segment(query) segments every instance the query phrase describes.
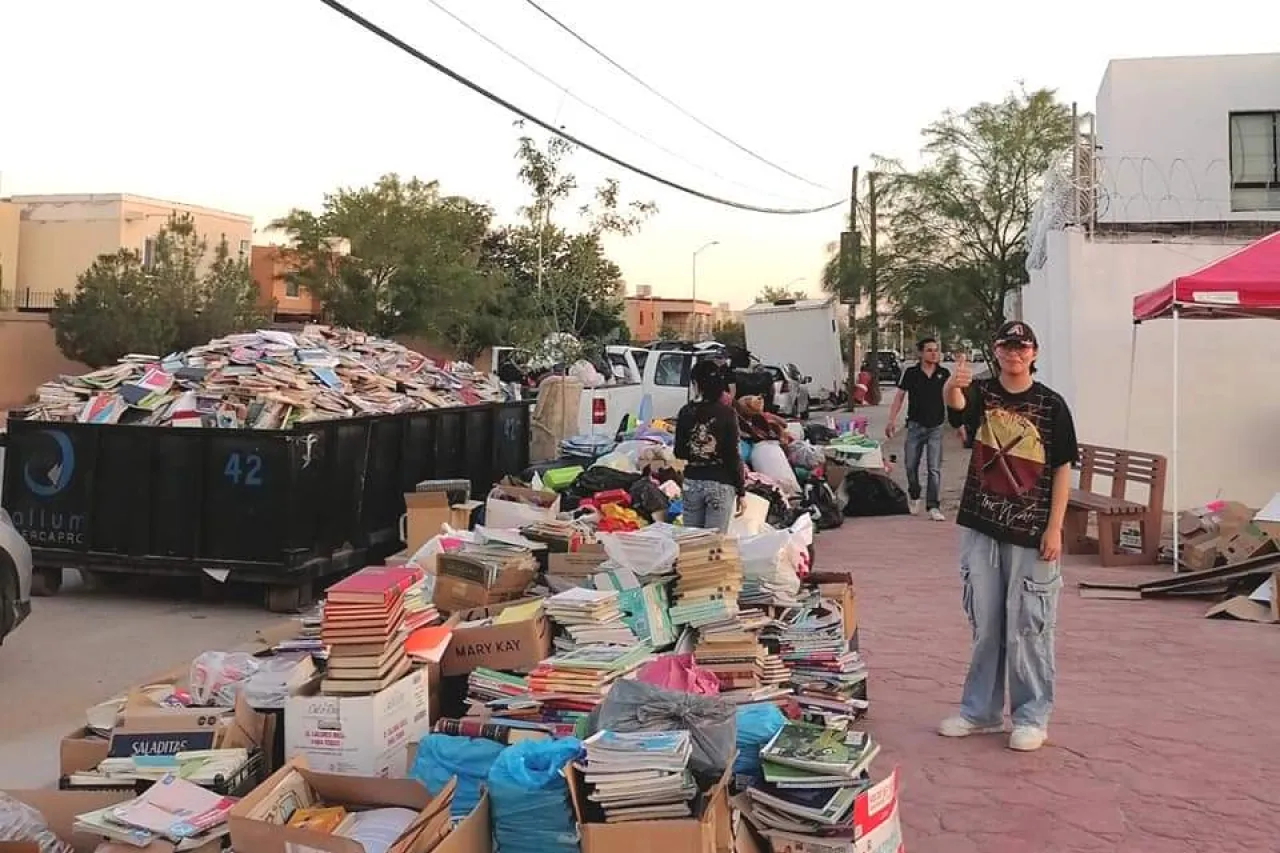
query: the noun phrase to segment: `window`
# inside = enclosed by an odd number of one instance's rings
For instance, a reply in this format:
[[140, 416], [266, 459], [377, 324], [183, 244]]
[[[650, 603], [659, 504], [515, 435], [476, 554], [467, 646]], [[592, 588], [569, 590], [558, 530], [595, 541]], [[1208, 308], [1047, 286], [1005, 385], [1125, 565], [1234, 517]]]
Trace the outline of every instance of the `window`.
[[251, 249], [250, 240], [241, 240], [239, 244], [239, 252], [241, 259], [249, 255]]
[[285, 278], [285, 294], [287, 298], [295, 298], [299, 297], [300, 289], [297, 281], [290, 278]]
[[632, 351], [633, 357], [638, 369], [643, 373], [649, 352], [646, 350], [637, 349]]
[[689, 354], [668, 352], [659, 354], [655, 372], [654, 384], [661, 387], [680, 387], [689, 385], [690, 360]]
[[1231, 113], [1229, 117], [1229, 140], [1231, 183], [1231, 210], [1236, 211], [1259, 211], [1280, 210], [1280, 111]]
[[157, 240], [153, 237], [148, 237], [144, 242], [142, 253], [142, 263], [144, 268], [151, 269], [156, 262]]

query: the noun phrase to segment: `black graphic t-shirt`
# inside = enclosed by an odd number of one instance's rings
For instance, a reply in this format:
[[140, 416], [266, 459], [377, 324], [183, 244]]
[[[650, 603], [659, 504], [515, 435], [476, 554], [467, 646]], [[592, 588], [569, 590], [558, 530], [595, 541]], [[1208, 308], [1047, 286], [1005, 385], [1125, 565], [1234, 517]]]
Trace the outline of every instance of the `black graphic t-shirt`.
[[736, 413], [729, 406], [717, 401], [709, 402], [700, 401], [687, 404], [680, 411], [677, 417], [674, 452], [677, 458], [686, 460], [685, 478], [733, 485], [740, 496], [745, 492], [745, 478], [739, 450], [740, 435]]
[[1049, 519], [1053, 474], [1060, 466], [1077, 462], [1078, 448], [1073, 419], [1068, 405], [1060, 395], [1038, 382], [1022, 393], [1010, 393], [994, 378], [974, 382], [970, 387], [965, 410], [949, 410], [949, 420], [954, 427], [963, 426], [972, 445], [972, 455], [956, 523], [1003, 542], [1025, 547], [1038, 548]]

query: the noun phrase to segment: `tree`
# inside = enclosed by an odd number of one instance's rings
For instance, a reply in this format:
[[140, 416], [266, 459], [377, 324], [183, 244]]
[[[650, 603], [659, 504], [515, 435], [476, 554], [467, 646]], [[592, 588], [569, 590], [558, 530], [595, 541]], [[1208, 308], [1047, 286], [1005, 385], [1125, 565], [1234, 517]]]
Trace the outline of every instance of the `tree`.
[[716, 325], [713, 331], [713, 339], [727, 346], [736, 346], [746, 349], [745, 327], [742, 321], [730, 320]]
[[792, 290], [782, 286], [771, 285], [764, 288], [757, 296], [755, 300], [756, 304], [763, 304], [774, 303], [783, 300], [791, 299], [800, 300], [808, 298], [808, 294], [803, 290], [798, 289]]
[[603, 245], [607, 236], [632, 236], [656, 210], [654, 203], [645, 201], [622, 202], [620, 184], [611, 178], [595, 189], [589, 202], [579, 205], [574, 229], [558, 223], [557, 214], [571, 203], [578, 189], [577, 177], [567, 169], [567, 160], [575, 151], [573, 144], [554, 136], [541, 147], [530, 135], [520, 137], [517, 153], [519, 176], [531, 193], [530, 203], [520, 209], [520, 222], [494, 231], [484, 243], [485, 267], [500, 274], [503, 281], [498, 298], [504, 302], [503, 321], [507, 326], [505, 342], [531, 348], [550, 335], [568, 334], [588, 343], [622, 342], [630, 337], [623, 318], [624, 285], [620, 268], [608, 258]]
[[660, 341], [679, 341], [682, 337], [680, 331], [674, 327], [665, 323], [659, 330], [656, 337]]
[[[482, 252], [492, 218], [492, 209], [463, 197], [443, 195], [438, 184], [388, 173], [371, 186], [354, 189], [342, 188], [325, 196], [320, 213], [295, 209], [272, 225], [288, 234], [300, 260], [291, 278], [320, 299], [332, 321], [381, 335], [420, 334], [454, 344], [470, 336], [473, 322], [495, 286], [481, 266]], [[334, 248], [345, 239], [350, 253], [337, 253]]]
[[1071, 143], [1074, 134], [1069, 107], [1058, 101], [1052, 90], [1015, 91], [998, 103], [981, 103], [961, 113], [948, 112], [923, 130], [926, 165], [912, 173], [891, 162], [882, 162], [882, 207], [889, 250], [881, 267], [882, 290], [904, 315], [972, 339], [983, 340], [1003, 321], [1006, 295], [1027, 282], [1025, 242], [1033, 208], [1041, 188], [1042, 176]]
[[145, 261], [137, 251], [124, 249], [100, 257], [78, 277], [74, 293], [58, 292], [50, 319], [60, 351], [69, 358], [96, 367], [112, 364], [128, 352], [162, 355], [208, 342], [214, 338], [259, 326], [267, 319], [246, 260], [232, 257], [224, 239], [215, 247], [213, 259], [207, 264], [208, 242], [197, 234], [192, 218], [174, 215], [155, 236], [153, 256]]

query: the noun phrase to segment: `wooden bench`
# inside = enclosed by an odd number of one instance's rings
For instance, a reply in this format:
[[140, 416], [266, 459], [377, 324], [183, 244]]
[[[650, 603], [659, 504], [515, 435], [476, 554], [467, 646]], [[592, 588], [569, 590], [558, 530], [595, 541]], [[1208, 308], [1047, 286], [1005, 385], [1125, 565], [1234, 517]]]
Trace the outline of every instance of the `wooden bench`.
[[[1098, 553], [1103, 566], [1151, 565], [1156, 563], [1162, 533], [1164, 492], [1167, 475], [1167, 458], [1158, 454], [1081, 444], [1079, 459], [1079, 487], [1071, 490], [1064, 529], [1064, 545], [1067, 553]], [[1137, 524], [1141, 531], [1141, 551], [1135, 554], [1120, 550], [1120, 526], [1127, 523]], [[1096, 514], [1098, 535], [1096, 544], [1086, 535], [1090, 513]], [[1145, 488], [1147, 493], [1142, 501], [1131, 500], [1127, 490], [1131, 483]], [[1095, 490], [1095, 477], [1107, 478], [1110, 482], [1109, 494]]]

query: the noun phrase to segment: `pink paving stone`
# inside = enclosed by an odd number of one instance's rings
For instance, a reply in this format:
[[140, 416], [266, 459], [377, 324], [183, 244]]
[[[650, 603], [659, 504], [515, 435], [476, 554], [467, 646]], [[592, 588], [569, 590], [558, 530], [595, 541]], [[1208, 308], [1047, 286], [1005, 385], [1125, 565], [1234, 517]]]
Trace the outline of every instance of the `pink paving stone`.
[[936, 735], [936, 723], [954, 711], [968, 658], [969, 634], [960, 609], [956, 527], [912, 517], [852, 520], [817, 539], [817, 568], [850, 571], [856, 582], [861, 645], [871, 671], [869, 728], [883, 744], [881, 768], [901, 767], [904, 834], [908, 853], [1094, 853], [1201, 853], [1205, 851], [1280, 851], [1280, 627], [1204, 619], [1205, 602], [1173, 600], [1107, 601], [1080, 599], [1074, 581], [1106, 575], [1134, 579], [1150, 577], [1152, 569], [1109, 571], [1069, 562], [1059, 616], [1057, 704], [1046, 747], [1034, 754], [1009, 751], [1000, 735], [951, 740]]

